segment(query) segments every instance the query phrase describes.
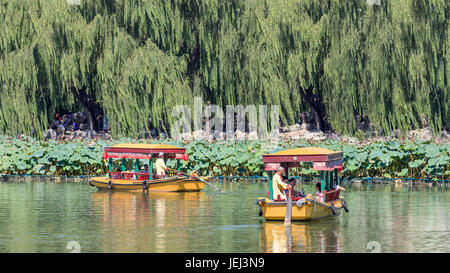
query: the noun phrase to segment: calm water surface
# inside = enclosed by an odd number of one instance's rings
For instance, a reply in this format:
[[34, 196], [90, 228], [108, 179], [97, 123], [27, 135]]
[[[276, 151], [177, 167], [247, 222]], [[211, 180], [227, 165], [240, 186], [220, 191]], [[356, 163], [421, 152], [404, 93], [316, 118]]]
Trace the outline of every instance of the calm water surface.
[[[0, 182], [0, 252], [71, 252], [70, 241], [77, 241], [81, 252], [201, 252], [226, 253], [295, 252], [450, 252], [450, 192], [443, 186], [372, 185], [364, 184], [347, 184], [345, 195], [350, 212], [342, 214], [338, 217], [303, 223], [293, 223], [290, 234], [286, 233], [282, 222], [268, 222], [258, 215], [259, 208], [256, 204], [256, 198], [267, 195], [268, 184], [264, 183], [224, 183], [219, 185], [227, 192], [219, 194], [207, 186], [201, 193], [137, 193], [97, 191], [86, 183], [19, 182]], [[306, 184], [304, 189], [308, 192], [313, 192], [313, 184]]]

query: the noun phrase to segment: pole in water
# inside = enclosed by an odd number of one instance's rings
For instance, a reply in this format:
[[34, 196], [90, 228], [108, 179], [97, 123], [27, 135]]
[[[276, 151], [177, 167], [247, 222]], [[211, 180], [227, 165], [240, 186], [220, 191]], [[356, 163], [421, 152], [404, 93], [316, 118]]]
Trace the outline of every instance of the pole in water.
[[285, 218], [284, 223], [285, 225], [289, 225], [291, 224], [292, 208], [292, 202], [291, 191], [291, 187], [288, 187], [288, 193], [287, 202]]

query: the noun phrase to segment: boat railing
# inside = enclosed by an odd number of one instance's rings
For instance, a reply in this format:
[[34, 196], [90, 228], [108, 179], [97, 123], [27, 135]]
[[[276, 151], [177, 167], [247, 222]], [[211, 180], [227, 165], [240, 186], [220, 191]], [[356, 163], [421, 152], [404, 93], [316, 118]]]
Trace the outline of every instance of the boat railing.
[[110, 178], [115, 179], [123, 179], [122, 177], [122, 173], [120, 172], [108, 172], [110, 177]]
[[149, 180], [150, 178], [150, 173], [139, 173], [135, 174], [137, 175], [137, 180]]
[[133, 180], [149, 180], [150, 178], [150, 173], [139, 173], [121, 172], [108, 172], [110, 177], [110, 178], [114, 179]]
[[325, 202], [329, 202], [334, 200], [339, 199], [340, 189], [336, 189], [338, 190], [329, 191], [325, 191]]
[[[283, 198], [278, 194], [276, 199], [274, 199], [271, 201], [278, 202], [286, 202], [286, 199]], [[303, 198], [306, 198], [304, 197], [292, 197], [292, 201], [297, 201]], [[268, 191], [267, 193], [270, 200], [270, 192]]]

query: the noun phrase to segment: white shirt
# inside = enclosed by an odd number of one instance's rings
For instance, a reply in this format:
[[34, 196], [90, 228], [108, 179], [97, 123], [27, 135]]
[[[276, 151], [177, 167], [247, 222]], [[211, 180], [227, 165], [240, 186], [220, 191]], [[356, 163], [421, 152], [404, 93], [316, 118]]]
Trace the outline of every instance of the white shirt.
[[280, 175], [276, 173], [273, 177], [272, 185], [273, 193], [273, 197], [272, 197], [275, 201], [278, 197], [278, 195], [279, 195], [281, 199], [286, 199], [285, 192], [284, 194], [284, 189], [286, 189], [288, 185], [286, 183], [282, 182], [282, 179]]
[[158, 158], [155, 163], [156, 171], [156, 175], [160, 176], [162, 176], [160, 175], [165, 176], [165, 170], [166, 166], [164, 160], [162, 158]]

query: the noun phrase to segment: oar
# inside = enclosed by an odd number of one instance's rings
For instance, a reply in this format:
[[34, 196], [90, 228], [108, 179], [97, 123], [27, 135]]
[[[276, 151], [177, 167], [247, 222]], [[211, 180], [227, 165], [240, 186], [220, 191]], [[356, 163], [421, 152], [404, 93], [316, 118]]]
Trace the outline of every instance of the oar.
[[292, 187], [288, 187], [288, 194], [286, 210], [285, 218], [284, 223], [285, 225], [289, 225], [291, 224], [292, 206], [291, 188]]
[[173, 169], [169, 168], [166, 169], [181, 173], [183, 175], [188, 176], [190, 177], [198, 180], [201, 181], [217, 190], [217, 191], [222, 192], [224, 191], [214, 186], [208, 182], [204, 180], [197, 176], [190, 175], [186, 173]]

